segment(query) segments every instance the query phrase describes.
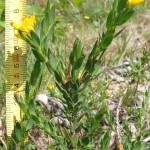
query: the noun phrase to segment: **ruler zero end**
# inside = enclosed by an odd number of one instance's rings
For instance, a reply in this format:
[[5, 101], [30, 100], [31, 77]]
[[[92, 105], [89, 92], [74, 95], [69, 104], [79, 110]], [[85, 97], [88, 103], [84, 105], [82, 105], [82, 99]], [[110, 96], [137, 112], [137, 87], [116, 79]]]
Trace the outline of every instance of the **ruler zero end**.
[[19, 121], [20, 119], [20, 110], [18, 105], [15, 101], [14, 95], [15, 93], [24, 94], [25, 85], [26, 79], [26, 44], [14, 34], [15, 32], [11, 24], [12, 21], [17, 22], [21, 22], [22, 17], [26, 14], [25, 13], [26, 0], [5, 0], [5, 63], [6, 83], [6, 128], [7, 136], [10, 137], [14, 128], [14, 124], [15, 120]]

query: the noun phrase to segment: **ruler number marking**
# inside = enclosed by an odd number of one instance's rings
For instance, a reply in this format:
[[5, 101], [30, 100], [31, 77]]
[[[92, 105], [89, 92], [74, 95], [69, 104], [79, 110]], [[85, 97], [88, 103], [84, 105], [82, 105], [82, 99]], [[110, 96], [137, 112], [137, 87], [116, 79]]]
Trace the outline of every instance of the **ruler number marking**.
[[18, 8], [16, 9], [15, 10], [14, 8], [13, 13], [19, 13], [20, 11]]
[[20, 66], [20, 64], [14, 64], [14, 68], [19, 68]]

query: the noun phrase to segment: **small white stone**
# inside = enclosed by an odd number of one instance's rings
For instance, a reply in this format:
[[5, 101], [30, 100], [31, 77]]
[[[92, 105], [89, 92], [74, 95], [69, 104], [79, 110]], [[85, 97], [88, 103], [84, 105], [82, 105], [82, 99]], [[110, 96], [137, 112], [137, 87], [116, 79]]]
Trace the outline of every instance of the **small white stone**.
[[41, 102], [45, 105], [49, 104], [48, 103], [48, 96], [45, 94], [38, 94], [35, 99], [37, 99], [35, 100]]

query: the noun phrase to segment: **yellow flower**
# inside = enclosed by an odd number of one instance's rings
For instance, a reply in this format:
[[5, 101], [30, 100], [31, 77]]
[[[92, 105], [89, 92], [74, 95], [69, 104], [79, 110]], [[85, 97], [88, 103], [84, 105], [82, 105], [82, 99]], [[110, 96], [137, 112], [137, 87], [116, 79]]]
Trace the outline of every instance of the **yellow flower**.
[[55, 84], [53, 83], [49, 83], [47, 86], [48, 89], [50, 90], [54, 88], [55, 86]]
[[36, 20], [35, 16], [24, 16], [22, 19], [21, 23], [13, 22], [10, 24], [17, 30], [19, 30], [24, 32], [29, 33], [34, 30], [34, 25], [35, 27]]
[[91, 18], [88, 16], [84, 16], [84, 18], [85, 20], [89, 20]]
[[128, 2], [127, 2], [129, 6], [135, 6], [139, 4], [144, 3], [144, 0], [128, 0]]

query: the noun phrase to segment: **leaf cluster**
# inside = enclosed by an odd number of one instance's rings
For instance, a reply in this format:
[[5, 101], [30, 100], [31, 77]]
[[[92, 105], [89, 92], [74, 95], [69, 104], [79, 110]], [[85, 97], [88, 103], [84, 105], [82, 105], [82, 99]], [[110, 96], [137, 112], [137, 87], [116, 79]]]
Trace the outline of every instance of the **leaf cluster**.
[[[43, 131], [54, 139], [54, 143], [49, 146], [49, 149], [67, 150], [76, 149], [85, 149], [94, 150], [98, 146], [99, 149], [104, 150], [108, 149], [111, 133], [114, 128], [112, 122], [114, 122], [113, 118], [110, 112], [108, 111], [106, 102], [102, 100], [100, 107], [96, 112], [97, 113], [92, 113], [91, 105], [84, 96], [86, 89], [90, 84], [92, 80], [96, 79], [100, 73], [100, 68], [102, 61], [103, 56], [109, 46], [113, 40], [115, 38], [124, 30], [122, 29], [117, 32], [117, 28], [125, 23], [132, 16], [134, 12], [133, 8], [128, 8], [126, 0], [114, 0], [112, 7], [108, 15], [106, 23], [106, 31], [101, 33], [87, 56], [84, 53], [84, 48], [80, 40], [76, 39], [73, 45], [73, 47], [69, 55], [68, 59], [61, 56], [59, 50], [53, 50], [51, 44], [53, 44], [55, 35], [55, 29], [57, 22], [55, 16], [55, 6], [50, 4], [48, 0], [44, 15], [38, 24], [36, 29], [29, 34], [24, 34], [23, 32], [19, 31], [21, 38], [29, 44], [30, 48], [36, 59], [30, 79], [26, 85], [26, 94], [25, 98], [16, 98], [16, 102], [17, 101], [23, 113], [22, 121], [20, 123], [16, 123], [16, 127], [12, 136], [14, 141], [11, 141], [15, 144], [24, 143], [27, 136], [31, 128], [37, 127], [43, 130]], [[70, 125], [68, 128], [63, 128], [56, 124], [54, 124], [50, 121], [44, 116], [43, 111], [37, 104], [34, 100], [42, 81], [43, 73], [42, 69], [44, 65], [50, 74], [54, 76], [55, 83], [58, 89], [62, 96], [62, 101], [65, 107], [64, 113]], [[109, 128], [103, 129], [103, 124], [108, 125], [109, 123]], [[80, 5], [80, 1], [74, 1], [75, 5]], [[65, 63], [64, 59], [67, 59], [67, 63]]]

